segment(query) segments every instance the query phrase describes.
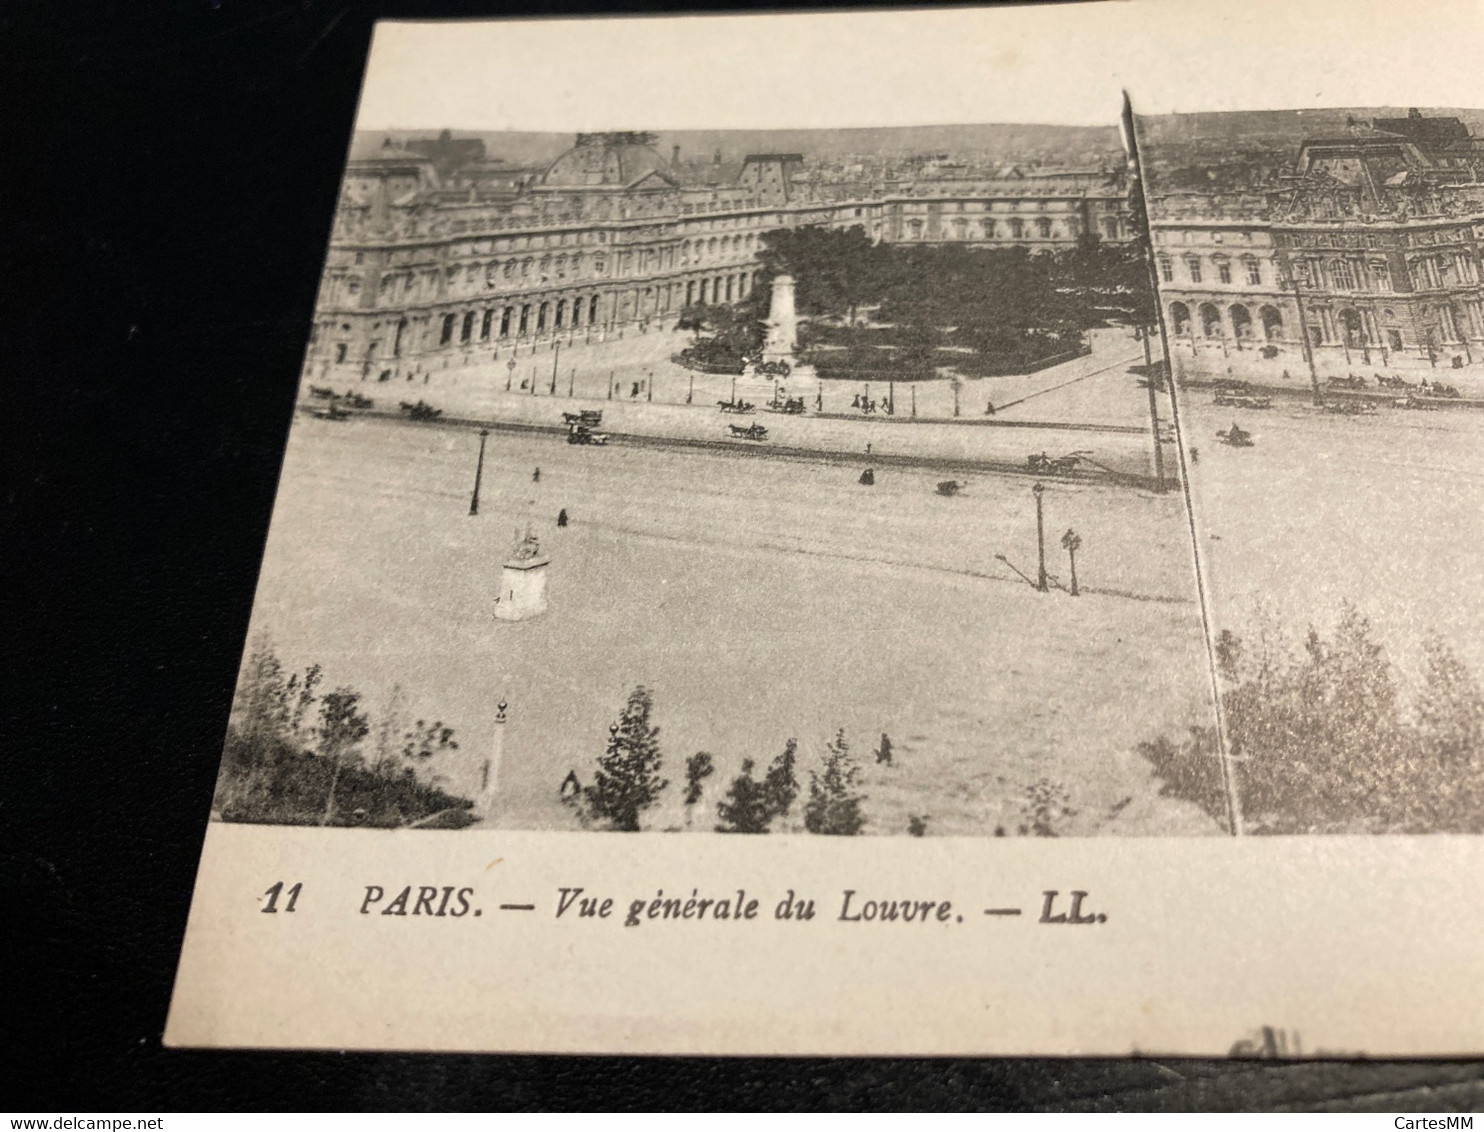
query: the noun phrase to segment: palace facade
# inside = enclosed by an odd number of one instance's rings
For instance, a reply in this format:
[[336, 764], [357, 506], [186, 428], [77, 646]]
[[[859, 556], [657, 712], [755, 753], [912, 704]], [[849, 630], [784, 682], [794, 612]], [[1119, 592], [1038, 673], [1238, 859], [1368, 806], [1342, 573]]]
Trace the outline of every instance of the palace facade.
[[1176, 372], [1188, 376], [1302, 380], [1380, 371], [1484, 366], [1484, 291], [1480, 271], [1484, 240], [1484, 149], [1457, 118], [1425, 118], [1414, 110], [1408, 118], [1375, 120], [1340, 137], [1310, 139], [1301, 145], [1293, 171], [1259, 193], [1152, 195], [1149, 212], [1165, 325]]
[[349, 161], [320, 291], [306, 369], [321, 377], [390, 377], [486, 360], [502, 347], [574, 335], [590, 338], [663, 325], [691, 303], [733, 303], [752, 291], [763, 233], [801, 226], [860, 227], [875, 241], [1053, 249], [1072, 246], [1086, 232], [1120, 243], [1132, 238], [1125, 179], [1121, 170], [999, 171], [993, 176], [925, 176], [913, 180], [829, 181], [808, 174], [801, 154], [750, 154], [738, 165], [683, 166], [676, 151], [666, 160], [654, 149], [654, 135], [639, 133], [578, 134], [575, 145], [544, 168], [521, 168], [486, 159], [481, 144], [444, 137], [386, 146], [373, 157]]

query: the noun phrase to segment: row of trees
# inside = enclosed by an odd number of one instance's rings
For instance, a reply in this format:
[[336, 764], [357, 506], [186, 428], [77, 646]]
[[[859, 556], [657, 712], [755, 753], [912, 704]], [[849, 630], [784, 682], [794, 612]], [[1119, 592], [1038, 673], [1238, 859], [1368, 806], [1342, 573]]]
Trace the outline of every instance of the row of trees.
[[[610, 738], [590, 783], [566, 797], [585, 826], [621, 831], [639, 831], [647, 812], [657, 806], [670, 783], [664, 775], [658, 727], [651, 722], [653, 699], [648, 688], [634, 688], [618, 721], [610, 727]], [[755, 760], [746, 759], [717, 806], [716, 832], [764, 834], [789, 815], [801, 795], [797, 741], [790, 738], [759, 778]], [[808, 793], [802, 809], [803, 828], [812, 834], [859, 835], [865, 825], [859, 767], [841, 730], [828, 745], [820, 768], [808, 770]], [[703, 798], [706, 782], [716, 771], [713, 755], [700, 751], [686, 761], [683, 800], [688, 828], [694, 824], [694, 810]], [[877, 761], [890, 761], [890, 742], [884, 734]]]
[[223, 820], [273, 824], [403, 826], [433, 819], [452, 827], [468, 823], [470, 800], [450, 794], [433, 783], [441, 766], [459, 746], [453, 729], [440, 720], [412, 719], [401, 690], [394, 690], [384, 715], [372, 719], [360, 692], [346, 685], [321, 693], [322, 669], [316, 664], [290, 674], [266, 638], [255, 640], [239, 681], [214, 800], [214, 810]]
[[[1264, 619], [1250, 641], [1224, 630], [1218, 641], [1217, 653], [1228, 739], [1246, 829], [1261, 833], [1348, 832], [1484, 832], [1484, 694], [1476, 677], [1440, 636], [1425, 639], [1423, 683], [1407, 705], [1390, 662], [1369, 621], [1354, 607], [1345, 603], [1328, 638], [1312, 628], [1297, 650], [1273, 621]], [[1226, 802], [1214, 729], [1199, 727], [1177, 742], [1163, 736], [1138, 748], [1163, 781], [1163, 793], [1191, 800], [1224, 822]]]

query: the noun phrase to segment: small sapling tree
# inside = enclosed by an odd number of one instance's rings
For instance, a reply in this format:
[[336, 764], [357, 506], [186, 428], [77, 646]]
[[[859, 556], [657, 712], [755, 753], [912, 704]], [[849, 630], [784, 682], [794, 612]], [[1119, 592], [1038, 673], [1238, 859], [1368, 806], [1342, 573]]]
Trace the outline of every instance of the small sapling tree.
[[366, 715], [359, 710], [360, 694], [349, 688], [341, 687], [325, 695], [322, 700], [318, 733], [320, 755], [331, 760], [332, 770], [321, 825], [330, 824], [334, 811], [335, 791], [341, 772], [353, 749], [369, 732], [369, 723]]
[[686, 784], [683, 799], [686, 810], [686, 824], [688, 829], [692, 823], [692, 812], [695, 805], [700, 801], [704, 791], [705, 780], [713, 774], [715, 769], [713, 758], [710, 753], [701, 751], [687, 759], [685, 768]]
[[651, 725], [652, 698], [649, 690], [640, 685], [633, 691], [618, 722], [611, 726], [607, 749], [598, 764], [593, 783], [584, 789], [585, 810], [592, 820], [606, 822], [612, 830], [638, 832], [643, 812], [653, 806], [668, 783], [661, 775], [661, 754], [657, 740], [659, 728]]
[[865, 824], [860, 806], [865, 797], [855, 788], [860, 769], [852, 758], [842, 728], [828, 746], [822, 773], [810, 771], [810, 795], [805, 812], [805, 826], [810, 833], [830, 835], [858, 835]]
[[755, 834], [767, 833], [773, 815], [770, 805], [769, 792], [765, 784], [753, 778], [755, 763], [750, 759], [744, 759], [740, 774], [731, 782], [726, 796], [718, 805], [719, 824], [715, 827], [717, 832]]
[[767, 794], [771, 817], [776, 818], [787, 814], [800, 792], [796, 774], [797, 741], [791, 738], [786, 741], [784, 750], [771, 763], [764, 777], [764, 786]]

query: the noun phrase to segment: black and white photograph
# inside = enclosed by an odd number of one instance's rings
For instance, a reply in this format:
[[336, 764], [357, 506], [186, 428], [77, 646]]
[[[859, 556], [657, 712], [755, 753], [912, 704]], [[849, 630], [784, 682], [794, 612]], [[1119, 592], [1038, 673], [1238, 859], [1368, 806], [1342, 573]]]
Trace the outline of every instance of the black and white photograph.
[[[1155, 115], [1137, 120], [1164, 329], [1179, 397], [1185, 473], [1190, 483], [1224, 711], [1220, 739], [1230, 750], [1245, 828], [1254, 833], [1484, 832], [1484, 607], [1480, 601], [1475, 542], [1484, 487], [1477, 456], [1484, 433], [1484, 367], [1484, 112], [1411, 106]], [[1159, 750], [1161, 773], [1180, 795], [1222, 806], [1223, 788], [1207, 757], [1218, 736], [1194, 733]]]
[[663, 122], [564, 133], [484, 129], [458, 118], [405, 128], [416, 107], [361, 122], [349, 151], [213, 814], [222, 821], [344, 826], [983, 836], [1220, 834], [1226, 816], [1160, 778], [1170, 745], [1215, 732], [1215, 710], [1152, 297], [1142, 206], [1113, 103], [1107, 124], [961, 124], [838, 129], [666, 130]]

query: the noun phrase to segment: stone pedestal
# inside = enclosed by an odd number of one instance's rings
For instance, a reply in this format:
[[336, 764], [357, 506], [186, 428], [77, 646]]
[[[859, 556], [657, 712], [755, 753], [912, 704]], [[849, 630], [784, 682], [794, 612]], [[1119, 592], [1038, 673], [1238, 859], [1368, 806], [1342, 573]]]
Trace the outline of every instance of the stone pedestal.
[[535, 535], [528, 534], [517, 546], [511, 558], [503, 564], [499, 592], [496, 599], [495, 618], [507, 621], [520, 621], [543, 614], [547, 608], [546, 584], [550, 559], [540, 554]]

